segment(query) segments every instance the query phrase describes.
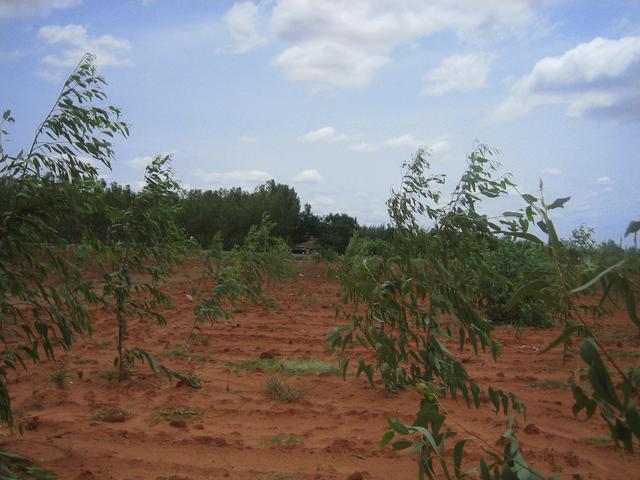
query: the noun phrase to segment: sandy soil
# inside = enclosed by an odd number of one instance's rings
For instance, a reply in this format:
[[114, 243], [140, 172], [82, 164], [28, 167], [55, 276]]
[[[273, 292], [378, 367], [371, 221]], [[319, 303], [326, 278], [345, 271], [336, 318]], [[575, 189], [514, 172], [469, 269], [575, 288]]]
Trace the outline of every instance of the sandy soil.
[[[336, 362], [325, 346], [326, 335], [343, 321], [335, 319], [333, 305], [339, 300], [339, 284], [323, 275], [323, 266], [303, 262], [300, 275], [269, 290], [277, 305], [269, 308], [245, 304], [238, 306], [234, 321], [203, 328], [209, 343], [191, 345], [191, 358], [162, 358], [166, 365], [180, 371], [194, 370], [203, 380], [204, 389], [198, 391], [151, 375], [146, 366], [136, 366], [136, 375], [123, 382], [104, 378], [113, 367], [115, 322], [98, 312], [93, 337], [80, 340], [73, 350], [58, 357], [69, 373], [62, 388], [55, 385], [50, 378], [61, 363], [47, 362], [40, 368], [31, 369], [10, 385], [19, 419], [26, 428], [23, 435], [4, 432], [4, 446], [31, 456], [64, 479], [148, 479], [161, 480], [216, 479], [417, 479], [415, 463], [410, 454], [377, 448], [382, 434], [386, 431], [385, 417], [398, 415], [409, 422], [418, 405], [418, 396], [408, 391], [389, 397], [381, 388], [371, 389], [364, 378], [305, 375], [287, 380], [308, 390], [302, 402], [285, 403], [268, 398], [264, 384], [274, 374], [258, 371], [234, 371], [228, 364], [273, 355], [278, 359], [314, 359]], [[573, 358], [563, 367], [559, 350], [540, 356], [537, 352], [559, 333], [558, 329], [524, 331], [517, 339], [512, 328], [499, 328], [496, 337], [506, 345], [499, 365], [486, 357], [463, 353], [464, 362], [479, 383], [513, 391], [527, 403], [528, 418], [518, 420], [520, 439], [529, 462], [542, 473], [569, 479], [640, 479], [640, 453], [630, 454], [609, 444], [606, 426], [597, 417], [586, 423], [571, 416], [572, 397], [565, 380], [581, 362]], [[182, 275], [171, 282], [178, 306], [168, 314], [169, 324], [163, 328], [146, 321], [132, 321], [127, 345], [140, 347], [157, 354], [183, 348], [193, 319], [193, 305], [186, 296], [189, 283]], [[640, 357], [639, 338], [621, 312], [599, 322], [598, 328], [606, 344], [623, 364], [637, 363]], [[505, 428], [504, 416], [496, 416], [487, 404], [479, 410], [469, 409], [463, 403], [445, 399], [444, 404], [459, 424], [493, 443]], [[158, 414], [170, 408], [188, 409], [202, 415], [182, 421], [159, 420]], [[118, 416], [99, 422], [93, 417], [104, 407], [117, 407], [131, 414], [127, 419]], [[471, 461], [477, 460], [481, 444], [469, 447]], [[195, 263], [183, 273], [196, 272]]]

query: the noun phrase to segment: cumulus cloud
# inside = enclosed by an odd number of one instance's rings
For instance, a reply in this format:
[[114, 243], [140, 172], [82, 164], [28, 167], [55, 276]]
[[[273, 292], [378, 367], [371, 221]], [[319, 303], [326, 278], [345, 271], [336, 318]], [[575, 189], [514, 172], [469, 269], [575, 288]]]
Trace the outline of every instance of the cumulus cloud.
[[130, 159], [125, 162], [130, 167], [136, 169], [144, 169], [153, 161], [154, 157], [150, 156], [142, 156], [136, 157]]
[[247, 135], [241, 135], [238, 140], [243, 143], [256, 143], [258, 138]]
[[640, 91], [638, 87], [640, 80], [640, 36], [629, 36], [616, 40], [597, 38], [577, 46], [558, 56], [544, 58], [537, 62], [531, 72], [517, 80], [513, 86], [510, 95], [488, 118], [493, 121], [508, 121], [526, 114], [539, 106], [556, 104], [566, 106], [568, 115], [578, 117], [586, 114], [612, 118], [622, 121], [640, 121]]
[[231, 170], [233, 171], [221, 172], [206, 172], [200, 171], [196, 172], [199, 179], [205, 182], [216, 184], [231, 184], [235, 185], [239, 184], [243, 185], [263, 183], [274, 178], [270, 173], [258, 170]]
[[55, 77], [60, 70], [75, 66], [85, 52], [96, 54], [95, 66], [130, 67], [134, 65], [129, 55], [132, 48], [129, 40], [116, 38], [109, 34], [98, 36], [90, 35], [85, 26], [71, 24], [63, 26], [57, 25], [43, 26], [38, 32], [38, 38], [49, 45], [62, 47], [62, 52], [46, 55], [43, 59], [43, 63], [54, 70], [42, 71], [43, 76], [51, 76]]
[[382, 150], [395, 148], [413, 152], [419, 148], [427, 148], [432, 154], [436, 155], [446, 153], [449, 149], [449, 143], [445, 140], [438, 140], [431, 143], [418, 139], [411, 135], [407, 134], [390, 138], [383, 141], [374, 143], [366, 142], [360, 142], [351, 146], [351, 150], [362, 152], [377, 152]]
[[334, 128], [335, 127], [327, 126], [306, 133], [298, 138], [297, 141], [301, 143], [327, 143], [344, 142], [349, 140], [349, 137], [345, 134], [338, 134]]
[[0, 0], [0, 19], [9, 18], [39, 14], [46, 14], [55, 9], [63, 9], [73, 7], [82, 3], [82, 0]]
[[451, 56], [445, 59], [435, 68], [429, 71], [423, 78], [424, 85], [420, 95], [442, 95], [451, 91], [470, 92], [480, 90], [486, 87], [487, 83], [487, 79], [493, 59], [493, 55], [485, 53], [471, 53], [473, 54]]
[[606, 176], [602, 176], [597, 178], [592, 182], [596, 185], [611, 185], [615, 183], [610, 177]]
[[443, 31], [452, 31], [462, 38], [475, 38], [484, 32], [497, 33], [521, 31], [537, 19], [532, 6], [541, 3], [535, 0], [487, 1], [469, 0], [434, 0], [427, 2], [412, 0], [313, 0], [278, 0], [272, 11], [271, 24], [274, 36], [290, 45], [274, 59], [274, 64], [281, 69], [289, 80], [308, 83], [314, 92], [328, 87], [359, 88], [368, 85], [376, 71], [391, 61], [393, 50], [403, 44], [407, 44]]
[[261, 34], [258, 27], [259, 17], [259, 6], [249, 0], [244, 2], [235, 4], [228, 10], [223, 19], [232, 38], [235, 44], [234, 52], [240, 54], [248, 52], [266, 44], [268, 39]]
[[556, 176], [561, 175], [562, 171], [558, 168], [554, 167], [547, 167], [549, 168], [544, 168], [542, 171], [544, 174]]
[[293, 177], [293, 181], [297, 183], [303, 183], [318, 184], [324, 182], [324, 179], [320, 173], [315, 169], [308, 169], [300, 172]]
[[309, 201], [311, 205], [314, 209], [323, 210], [327, 208], [333, 206], [337, 203], [332, 197], [326, 196], [319, 196]]

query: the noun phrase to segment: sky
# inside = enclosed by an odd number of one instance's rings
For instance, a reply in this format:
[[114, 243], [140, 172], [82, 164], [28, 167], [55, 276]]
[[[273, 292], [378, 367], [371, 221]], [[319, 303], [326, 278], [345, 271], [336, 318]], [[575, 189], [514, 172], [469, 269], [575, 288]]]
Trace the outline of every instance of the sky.
[[[496, 158], [524, 192], [535, 193], [542, 178], [546, 198], [571, 196], [570, 202], [554, 216], [562, 236], [581, 224], [594, 227], [597, 240], [619, 240], [629, 222], [640, 217], [640, 0], [307, 0], [221, 1], [191, 0], [0, 0], [0, 110], [11, 109], [15, 119], [5, 151], [14, 152], [28, 145], [39, 122], [46, 116], [63, 82], [85, 51], [95, 53], [100, 73], [106, 77], [109, 103], [119, 106], [131, 128], [130, 138], [116, 140], [116, 160], [112, 172], [102, 172], [107, 180], [139, 186], [146, 165], [154, 155], [173, 153], [173, 169], [184, 188], [216, 189], [237, 186], [250, 190], [270, 179], [293, 186], [304, 203], [310, 203], [315, 213], [343, 212], [355, 216], [362, 225], [387, 223], [386, 200], [401, 180], [403, 164], [420, 148], [428, 148], [434, 173], [444, 173], [454, 185], [466, 165], [466, 157], [480, 141], [501, 151]], [[524, 205], [514, 191], [507, 198], [485, 205], [490, 216]]]

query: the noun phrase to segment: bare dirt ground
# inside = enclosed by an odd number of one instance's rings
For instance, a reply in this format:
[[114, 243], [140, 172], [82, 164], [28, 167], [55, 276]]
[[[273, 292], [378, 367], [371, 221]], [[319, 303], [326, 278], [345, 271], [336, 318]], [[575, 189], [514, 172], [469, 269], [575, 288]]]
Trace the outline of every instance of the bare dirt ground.
[[[298, 276], [273, 287], [269, 292], [277, 305], [269, 308], [247, 304], [238, 305], [233, 321], [202, 328], [209, 340], [191, 346], [188, 354], [175, 358], [159, 356], [167, 366], [183, 372], [193, 369], [203, 380], [203, 389], [195, 390], [152, 375], [146, 366], [136, 365], [136, 374], [122, 383], [108, 377], [114, 361], [115, 321], [98, 312], [93, 337], [81, 339], [73, 350], [23, 374], [10, 385], [19, 419], [25, 427], [23, 435], [3, 431], [5, 447], [29, 455], [62, 479], [173, 480], [208, 479], [417, 479], [415, 461], [408, 453], [377, 448], [386, 427], [385, 417], [391, 415], [410, 421], [420, 399], [409, 390], [390, 397], [381, 388], [371, 389], [364, 378], [307, 375], [290, 378], [289, 384], [302, 386], [307, 392], [302, 402], [290, 403], [273, 400], [266, 395], [265, 382], [274, 374], [261, 371], [234, 371], [228, 364], [270, 356], [280, 359], [313, 359], [336, 362], [326, 347], [326, 335], [343, 321], [335, 319], [334, 305], [339, 299], [339, 284], [322, 274], [324, 266], [304, 262]], [[541, 355], [537, 352], [559, 334], [559, 329], [527, 330], [517, 339], [512, 328], [500, 327], [495, 336], [506, 345], [498, 365], [487, 356], [474, 357], [469, 350], [463, 354], [465, 364], [480, 383], [512, 391], [527, 403], [528, 418], [518, 418], [518, 432], [527, 460], [542, 473], [566, 479], [640, 479], [640, 453], [629, 454], [609, 443], [607, 429], [598, 417], [586, 423], [571, 416], [572, 397], [566, 379], [581, 362], [576, 357], [563, 366], [560, 350]], [[170, 283], [178, 302], [166, 327], [157, 327], [150, 321], [132, 321], [127, 345], [143, 348], [155, 354], [183, 349], [193, 320], [193, 305], [186, 296], [189, 282], [180, 275]], [[623, 364], [639, 363], [639, 338], [622, 312], [599, 322], [598, 329], [606, 345]], [[488, 440], [492, 445], [506, 426], [505, 417], [495, 415], [488, 403], [479, 410], [468, 409], [463, 402], [443, 401], [456, 423]], [[201, 414], [186, 420], [161, 419], [159, 414], [172, 408]], [[115, 415], [103, 422], [95, 417], [108, 406], [127, 411], [127, 417]], [[62, 388], [54, 384], [50, 378], [63, 363], [68, 371]], [[480, 441], [468, 447], [470, 466], [479, 459]], [[182, 274], [195, 273], [198, 265], [191, 263]]]

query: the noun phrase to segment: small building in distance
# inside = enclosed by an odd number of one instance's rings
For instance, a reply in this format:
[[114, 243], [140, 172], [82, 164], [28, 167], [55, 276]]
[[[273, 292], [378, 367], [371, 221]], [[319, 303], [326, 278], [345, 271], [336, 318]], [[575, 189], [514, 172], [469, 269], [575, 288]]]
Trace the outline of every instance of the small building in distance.
[[296, 245], [291, 248], [291, 253], [295, 254], [308, 255], [312, 254], [320, 249], [320, 245], [314, 240], [310, 240], [297, 245]]

